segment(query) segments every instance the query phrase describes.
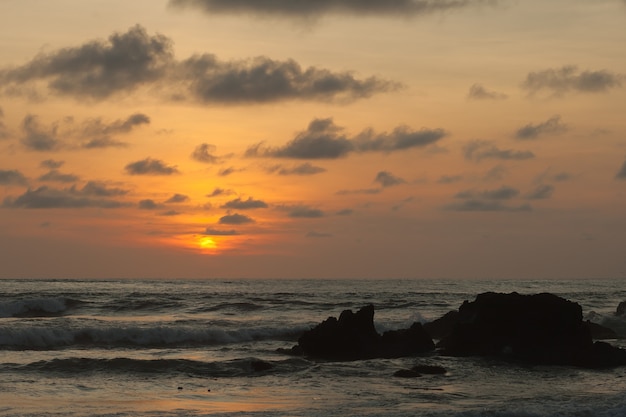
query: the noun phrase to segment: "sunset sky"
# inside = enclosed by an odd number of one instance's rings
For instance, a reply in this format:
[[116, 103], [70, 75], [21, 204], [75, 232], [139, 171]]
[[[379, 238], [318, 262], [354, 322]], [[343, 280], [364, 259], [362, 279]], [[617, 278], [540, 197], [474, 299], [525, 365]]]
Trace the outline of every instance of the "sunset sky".
[[626, 278], [626, 0], [56, 0], [4, 0], [0, 2], [0, 277], [114, 278]]

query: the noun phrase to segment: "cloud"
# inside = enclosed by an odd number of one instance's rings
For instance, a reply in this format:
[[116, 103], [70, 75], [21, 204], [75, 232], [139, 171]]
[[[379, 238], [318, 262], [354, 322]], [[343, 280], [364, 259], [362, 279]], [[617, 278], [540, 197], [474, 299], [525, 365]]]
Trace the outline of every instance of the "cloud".
[[256, 200], [251, 197], [250, 196], [247, 200], [243, 200], [239, 198], [229, 201], [222, 205], [221, 208], [234, 209], [246, 210], [250, 209], [267, 208], [268, 204], [261, 200]]
[[466, 199], [475, 199], [498, 200], [507, 200], [511, 199], [515, 197], [521, 193], [517, 189], [507, 186], [503, 186], [499, 188], [494, 190], [486, 190], [478, 192], [477, 191], [469, 190], [460, 192], [455, 195], [455, 198]]
[[240, 234], [239, 232], [233, 229], [229, 230], [224, 230], [216, 229], [209, 227], [207, 227], [204, 233], [205, 235], [214, 236], [235, 236]]
[[466, 144], [463, 149], [464, 157], [468, 160], [472, 160], [478, 162], [484, 159], [518, 160], [525, 160], [533, 158], [535, 155], [530, 151], [520, 151], [508, 149], [504, 150], [499, 148], [489, 141], [475, 140]]
[[376, 176], [374, 181], [380, 184], [384, 188], [402, 184], [407, 183], [404, 179], [397, 177], [387, 171], [380, 171]]
[[154, 200], [150, 199], [144, 199], [139, 201], [138, 205], [139, 209], [146, 210], [154, 210], [162, 208], [163, 206], [155, 202]]
[[129, 205], [113, 200], [101, 198], [93, 198], [89, 191], [79, 190], [74, 187], [61, 190], [43, 186], [33, 190], [29, 190], [17, 198], [6, 198], [3, 203], [3, 207], [18, 208], [45, 209], [52, 208], [87, 208], [91, 207], [104, 208], [117, 208]]
[[215, 188], [211, 193], [206, 196], [209, 197], [215, 197], [225, 195], [230, 195], [234, 194], [234, 191], [220, 188]]
[[245, 171], [245, 169], [243, 168], [227, 167], [229, 168], [220, 169], [218, 172], [218, 176], [228, 176], [234, 173], [239, 172]]
[[294, 175], [305, 176], [318, 174], [328, 171], [324, 168], [318, 167], [307, 162], [302, 164], [295, 166], [289, 168], [278, 165], [271, 167], [268, 171], [271, 173], [276, 172], [280, 175], [286, 176], [289, 175]]
[[467, 212], [491, 212], [495, 211], [512, 212], [525, 212], [532, 211], [532, 207], [526, 203], [519, 206], [511, 206], [505, 205], [498, 201], [490, 201], [469, 199], [459, 203], [454, 203], [444, 206], [444, 210]]
[[57, 169], [64, 165], [65, 161], [58, 161], [50, 159], [41, 162], [40, 165], [41, 167], [51, 169], [49, 170]]
[[450, 184], [458, 182], [462, 180], [464, 176], [458, 175], [442, 175], [437, 181], [437, 183], [444, 184]]
[[128, 190], [112, 187], [114, 188], [109, 187], [106, 183], [98, 181], [88, 181], [84, 186], [80, 192], [86, 195], [104, 197], [109, 197], [122, 196], [128, 194]]
[[316, 18], [330, 14], [373, 16], [389, 16], [400, 17], [415, 16], [464, 8], [473, 5], [478, 5], [486, 2], [479, 0], [371, 0], [366, 1], [352, 0], [323, 0], [309, 1], [275, 0], [271, 1], [259, 0], [169, 0], [169, 6], [176, 8], [194, 8], [211, 15], [220, 13], [237, 14], [249, 14], [265, 16], [276, 16], [309, 19]]
[[255, 156], [300, 159], [335, 159], [347, 156], [350, 152], [389, 152], [427, 146], [436, 142], [448, 134], [442, 129], [412, 131], [407, 126], [401, 126], [394, 129], [392, 133], [375, 134], [370, 128], [352, 138], [347, 137], [343, 132], [344, 128], [337, 126], [331, 117], [325, 119], [315, 119], [310, 122], [306, 130], [297, 134], [294, 138], [284, 146], [275, 148], [265, 147], [261, 144], [254, 145], [248, 148], [245, 155], [251, 157]]
[[254, 219], [251, 218], [245, 215], [238, 214], [237, 212], [233, 214], [229, 214], [222, 216], [219, 220], [218, 224], [239, 225], [246, 224], [255, 223]]
[[482, 84], [473, 84], [470, 88], [468, 95], [468, 98], [472, 100], [501, 100], [506, 99], [509, 97], [505, 94], [494, 91], [487, 90]]
[[336, 212], [336, 214], [340, 216], [345, 216], [352, 215], [354, 212], [354, 210], [350, 209], [343, 209]]
[[64, 174], [59, 171], [53, 168], [52, 170], [38, 178], [39, 181], [56, 182], [62, 182], [66, 183], [75, 182], [81, 178], [73, 174]]
[[626, 180], [626, 160], [616, 175], [615, 179]]
[[540, 136], [551, 134], [559, 134], [568, 130], [567, 125], [561, 123], [561, 117], [557, 115], [552, 117], [546, 121], [536, 124], [528, 124], [518, 129], [515, 134], [515, 138], [522, 140], [534, 139]]
[[538, 185], [536, 188], [526, 195], [526, 199], [532, 200], [547, 199], [551, 197], [554, 191], [554, 186], [545, 184], [546, 185]]
[[202, 143], [195, 148], [191, 156], [197, 161], [210, 164], [216, 164], [221, 162], [221, 158], [213, 154], [217, 149], [215, 145], [204, 143]]
[[294, 60], [277, 61], [263, 56], [249, 59], [226, 61], [221, 61], [212, 54], [197, 54], [181, 61], [175, 60], [172, 40], [160, 34], [150, 36], [143, 27], [137, 25], [122, 33], [114, 33], [106, 40], [95, 40], [76, 47], [70, 47], [40, 54], [24, 65], [10, 68], [0, 68], [0, 92], [25, 95], [43, 86], [54, 95], [67, 96], [78, 99], [103, 100], [116, 95], [128, 94], [142, 87], [154, 92], [168, 101], [184, 101], [225, 104], [246, 104], [274, 102], [284, 100], [349, 101], [369, 97], [376, 93], [395, 91], [403, 86], [398, 83], [374, 77], [359, 79], [351, 72], [334, 72], [324, 68], [310, 67], [303, 68]]
[[165, 75], [173, 60], [172, 41], [162, 35], [149, 36], [144, 28], [138, 25], [131, 28], [125, 33], [114, 33], [105, 41], [99, 40], [86, 43], [81, 46], [65, 48], [49, 53], [40, 54], [24, 65], [14, 68], [0, 70], [0, 83], [4, 86], [20, 86], [40, 81], [47, 82], [47, 88], [55, 94], [80, 98], [103, 99], [118, 93], [128, 93], [143, 85], [153, 83]]
[[22, 186], [27, 185], [27, 180], [25, 176], [21, 172], [17, 170], [0, 170], [0, 185], [13, 185]]
[[613, 88], [617, 88], [621, 86], [621, 82], [625, 77], [620, 74], [612, 73], [606, 70], [590, 71], [579, 71], [577, 67], [572, 65], [554, 69], [548, 69], [536, 72], [532, 72], [527, 75], [526, 79], [522, 84], [522, 88], [528, 91], [532, 95], [544, 91], [548, 92], [555, 96], [561, 96], [572, 91], [582, 93], [599, 93], [606, 92]]
[[146, 114], [136, 113], [123, 120], [119, 120], [109, 123], [105, 123], [99, 118], [93, 119], [86, 121], [79, 135], [82, 137], [90, 137], [90, 139], [83, 143], [82, 147], [90, 149], [94, 148], [121, 147], [127, 146], [126, 143], [114, 140], [111, 136], [121, 134], [128, 133], [136, 127], [150, 123], [150, 119]]
[[9, 131], [4, 123], [2, 119], [4, 118], [4, 112], [1, 106], [0, 109], [0, 140], [8, 138], [10, 135]]
[[176, 167], [171, 166], [167, 166], [163, 161], [151, 158], [147, 158], [142, 160], [127, 164], [125, 168], [128, 174], [133, 175], [170, 175], [174, 174], [179, 173]]
[[170, 210], [163, 212], [158, 215], [165, 216], [176, 216], [181, 214], [181, 213], [175, 210]]
[[51, 151], [59, 149], [62, 145], [60, 140], [57, 136], [58, 124], [48, 129], [41, 126], [37, 116], [29, 114], [23, 119], [22, 126], [23, 136], [20, 142], [28, 149], [36, 151]]
[[324, 217], [325, 213], [321, 210], [304, 205], [299, 205], [295, 206], [285, 206], [281, 208], [288, 212], [288, 216], [292, 218], [317, 218]]
[[188, 201], [189, 201], [189, 196], [177, 193], [173, 195], [170, 198], [165, 201], [165, 203], [182, 203]]
[[344, 190], [340, 190], [336, 192], [336, 195], [346, 195], [363, 194], [370, 195], [374, 194], [378, 194], [382, 192], [382, 188], [370, 188], [368, 189], [364, 189]]

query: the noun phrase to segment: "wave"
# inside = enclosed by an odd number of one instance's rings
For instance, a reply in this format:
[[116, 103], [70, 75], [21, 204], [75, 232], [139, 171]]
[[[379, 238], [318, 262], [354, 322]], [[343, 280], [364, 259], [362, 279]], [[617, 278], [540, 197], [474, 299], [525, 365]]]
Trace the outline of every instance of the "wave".
[[165, 374], [180, 373], [188, 375], [207, 377], [236, 377], [256, 375], [264, 375], [268, 373], [274, 373], [293, 372], [311, 367], [313, 363], [301, 358], [291, 358], [275, 361], [267, 361], [252, 357], [225, 361], [207, 362], [185, 359], [137, 359], [120, 357], [111, 359], [95, 358], [73, 358], [44, 360], [22, 365], [7, 365], [2, 368], [13, 371], [55, 373], [72, 377], [77, 374], [94, 372], [136, 374]]
[[275, 328], [271, 327], [259, 327], [234, 329], [202, 328], [187, 326], [167, 326], [145, 327], [132, 326], [126, 327], [84, 327], [76, 328], [32, 326], [26, 327], [0, 326], [0, 349], [11, 350], [45, 350], [63, 348], [75, 346], [122, 347], [133, 347], [142, 348], [215, 345], [237, 343], [264, 340], [294, 340], [309, 327], [300, 326]]
[[62, 315], [75, 306], [83, 303], [79, 300], [63, 297], [51, 297], [47, 298], [34, 298], [30, 299], [6, 301], [0, 302], [0, 318], [8, 318], [12, 317], [19, 318], [44, 317], [53, 317]]

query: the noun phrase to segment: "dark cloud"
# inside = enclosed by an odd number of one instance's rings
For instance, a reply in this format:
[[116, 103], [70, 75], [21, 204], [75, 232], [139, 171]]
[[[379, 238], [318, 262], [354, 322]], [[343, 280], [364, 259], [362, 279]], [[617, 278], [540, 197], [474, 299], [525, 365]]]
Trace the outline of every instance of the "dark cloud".
[[246, 224], [255, 223], [254, 219], [242, 214], [235, 213], [233, 214], [229, 214], [222, 216], [219, 220], [219, 224], [238, 225]]
[[2, 119], [4, 118], [4, 113], [2, 107], [0, 107], [0, 140], [8, 138], [10, 134], [7, 128]]
[[282, 147], [275, 148], [265, 147], [261, 144], [254, 145], [246, 150], [246, 156], [252, 157], [256, 156], [301, 159], [334, 159], [344, 157], [353, 152], [389, 152], [408, 149], [416, 147], [424, 147], [434, 143], [448, 134], [442, 129], [412, 131], [404, 126], [397, 127], [392, 133], [377, 134], [369, 129], [352, 138], [348, 137], [343, 133], [344, 129], [336, 125], [331, 118], [312, 120], [306, 130], [297, 134], [295, 138]]
[[39, 181], [54, 182], [58, 182], [69, 183], [78, 181], [80, 178], [73, 174], [64, 174], [57, 170], [54, 169], [44, 174], [38, 178]]
[[617, 179], [626, 180], [626, 160], [616, 175], [616, 177]]
[[164, 76], [173, 61], [172, 41], [161, 35], [149, 36], [144, 28], [136, 26], [123, 33], [115, 33], [109, 37], [107, 41], [92, 41], [78, 47], [65, 48], [49, 53], [40, 54], [26, 64], [15, 68], [0, 69], [0, 83], [6, 87], [13, 86], [18, 87], [38, 81], [47, 82], [48, 89], [57, 94], [82, 98], [101, 99], [106, 98], [114, 94], [131, 92], [139, 86], [155, 82]]
[[170, 210], [163, 212], [158, 215], [165, 216], [176, 216], [181, 214], [181, 213], [175, 210]]
[[225, 195], [223, 196], [235, 194], [234, 193], [234, 191], [220, 188], [215, 188], [211, 193], [206, 196], [209, 197], [215, 197]]
[[374, 194], [378, 194], [382, 192], [382, 188], [368, 188], [370, 189], [366, 189], [344, 190], [340, 190], [335, 193], [338, 195], [344, 195], [363, 194], [367, 194], [369, 195]]
[[317, 218], [324, 217], [325, 214], [322, 210], [303, 205], [295, 206], [284, 207], [283, 209], [287, 211], [289, 217], [294, 218]]
[[64, 165], [65, 161], [58, 161], [50, 159], [41, 162], [40, 165], [41, 167], [51, 169], [49, 170], [57, 169]]
[[188, 201], [189, 201], [189, 196], [177, 193], [173, 195], [170, 198], [165, 201], [165, 203], [182, 203]]
[[218, 172], [218, 176], [228, 176], [234, 173], [239, 172], [245, 171], [246, 170], [242, 168], [228, 167], [229, 168], [224, 168], [219, 170]]
[[351, 101], [362, 98], [366, 98], [376, 93], [394, 91], [402, 88], [400, 84], [375, 77], [357, 79], [352, 72], [334, 73], [328, 70], [314, 67], [302, 68], [295, 60], [278, 61], [265, 57], [257, 57], [252, 59], [226, 62], [218, 60], [214, 55], [204, 54], [191, 57], [177, 64], [175, 72], [177, 78], [171, 82], [178, 85], [180, 90], [175, 94], [179, 98], [185, 98], [204, 103], [237, 104], [248, 104], [274, 102], [284, 100]]
[[505, 94], [494, 91], [487, 90], [482, 84], [475, 84], [470, 87], [470, 89], [468, 94], [468, 98], [474, 100], [501, 100], [509, 97]]
[[309, 231], [305, 236], [305, 237], [310, 238], [326, 238], [333, 237], [333, 235], [329, 233], [319, 232], [313, 231]]
[[282, 0], [169, 0], [169, 6], [177, 8], [194, 8], [212, 15], [217, 13], [240, 14], [251, 14], [258, 15], [291, 17], [307, 19], [316, 18], [329, 14], [336, 14], [407, 17], [447, 11], [487, 3], [481, 0], [344, 0], [326, 0], [304, 1]]
[[0, 185], [11, 185], [24, 186], [28, 183], [26, 178], [20, 171], [16, 170], [0, 170]]
[[43, 186], [33, 190], [29, 190], [20, 196], [14, 199], [10, 198], [5, 199], [3, 206], [14, 208], [29, 208], [36, 209], [59, 208], [87, 208], [91, 207], [104, 208], [117, 208], [127, 206], [127, 204], [113, 200], [102, 198], [94, 198], [87, 191], [79, 190], [74, 187], [61, 190]]
[[105, 123], [99, 118], [86, 121], [80, 132], [78, 133], [81, 138], [89, 138], [81, 144], [86, 149], [113, 147], [123, 147], [128, 145], [126, 143], [113, 139], [112, 135], [128, 133], [136, 127], [150, 123], [150, 118], [144, 114], [136, 113], [123, 120], [119, 120], [109, 123]]
[[139, 209], [146, 210], [152, 210], [161, 209], [163, 206], [155, 202], [154, 200], [150, 199], [144, 199], [139, 201], [138, 205]]
[[475, 140], [476, 141], [471, 141], [465, 145], [463, 149], [464, 155], [467, 160], [472, 160], [478, 162], [484, 159], [518, 160], [524, 160], [534, 158], [535, 155], [530, 151], [520, 151], [508, 149], [502, 150], [489, 141]]
[[530, 200], [548, 199], [553, 195], [554, 191], [554, 186], [545, 184], [543, 185], [538, 185], [536, 188], [526, 195], [526, 198]]
[[407, 183], [404, 179], [397, 177], [387, 171], [378, 172], [374, 180], [376, 182], [380, 184], [384, 188], [402, 184]]
[[502, 204], [500, 201], [494, 200], [479, 200], [470, 199], [457, 203], [450, 204], [444, 207], [445, 210], [453, 211], [472, 212], [490, 212], [494, 211], [513, 212], [525, 212], [532, 211], [532, 207], [528, 204], [524, 204], [517, 206], [510, 206]]
[[511, 199], [515, 197], [521, 193], [517, 189], [507, 186], [503, 186], [497, 189], [480, 191], [468, 190], [460, 192], [455, 195], [455, 198], [466, 199], [475, 199], [498, 200], [507, 200]]
[[505, 166], [501, 165], [497, 165], [487, 171], [484, 177], [485, 180], [493, 181], [497, 181], [501, 180], [508, 174], [508, 170]]
[[131, 175], [170, 175], [175, 174], [179, 172], [176, 167], [166, 165], [163, 161], [155, 159], [150, 158], [146, 158], [146, 159], [127, 164], [125, 168], [126, 172]]
[[267, 208], [268, 204], [261, 200], [256, 200], [251, 197], [250, 196], [247, 200], [243, 200], [239, 198], [229, 201], [222, 205], [221, 208], [233, 209], [246, 210], [250, 209]]
[[565, 66], [557, 69], [548, 69], [541, 71], [528, 73], [526, 80], [522, 84], [522, 88], [528, 91], [531, 95], [545, 91], [556, 96], [561, 96], [571, 91], [583, 93], [598, 93], [605, 92], [613, 88], [620, 87], [624, 76], [620, 74], [612, 73], [606, 70], [592, 71], [581, 71], [575, 66]]
[[275, 166], [270, 168], [268, 171], [272, 173], [275, 172], [279, 175], [287, 176], [288, 175], [294, 175], [305, 176], [318, 174], [328, 171], [324, 168], [318, 167], [307, 162], [293, 167], [284, 167], [280, 165]]
[[0, 89], [13, 94], [25, 94], [43, 84], [54, 94], [82, 99], [102, 100], [118, 94], [127, 94], [143, 86], [147, 87], [169, 100], [225, 104], [241, 104], [262, 103], [293, 99], [331, 101], [348, 101], [368, 97], [376, 93], [392, 91], [402, 88], [400, 84], [375, 77], [359, 79], [351, 72], [333, 72], [327, 69], [312, 67], [302, 68], [295, 60], [277, 61], [264, 56], [245, 60], [221, 61], [211, 54], [200, 54], [181, 61], [175, 60], [171, 40], [163, 35], [150, 36], [142, 26], [136, 26], [123, 33], [115, 33], [106, 41], [99, 40], [86, 43], [81, 46], [62, 49], [39, 55], [24, 65], [12, 68], [0, 68]]
[[352, 215], [354, 212], [354, 210], [350, 209], [342, 209], [335, 213], [340, 216], [345, 216]]
[[518, 129], [515, 134], [515, 138], [522, 140], [530, 139], [534, 139], [540, 136], [551, 134], [559, 134], [568, 130], [568, 126], [561, 122], [561, 117], [557, 115], [552, 117], [546, 121], [536, 124], [528, 124]]
[[443, 184], [450, 184], [455, 183], [460, 181], [464, 178], [463, 177], [459, 175], [442, 175], [437, 181], [438, 183]]
[[122, 196], [128, 194], [128, 190], [123, 189], [114, 187], [109, 187], [106, 183], [98, 181], [88, 181], [83, 187], [81, 191], [84, 195], [103, 197], [109, 197]]
[[216, 164], [221, 162], [222, 158], [215, 155], [214, 154], [217, 149], [215, 145], [204, 143], [202, 143], [195, 148], [192, 154], [192, 158], [200, 162], [211, 164]]
[[235, 236], [240, 234], [239, 232], [233, 229], [229, 230], [224, 230], [216, 229], [209, 227], [207, 227], [204, 233], [205, 235], [214, 236]]
[[39, 122], [37, 116], [28, 114], [23, 120], [22, 125], [23, 136], [21, 142], [24, 146], [31, 150], [38, 151], [52, 151], [61, 148], [62, 144], [60, 140], [57, 136], [58, 132], [58, 125], [55, 125], [50, 128], [42, 127]]

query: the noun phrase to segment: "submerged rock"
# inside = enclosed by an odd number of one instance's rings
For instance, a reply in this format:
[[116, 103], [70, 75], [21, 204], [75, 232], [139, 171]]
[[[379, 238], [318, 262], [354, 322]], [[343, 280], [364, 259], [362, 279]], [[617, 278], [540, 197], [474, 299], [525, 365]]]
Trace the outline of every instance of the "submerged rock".
[[409, 329], [405, 329], [386, 332], [382, 335], [378, 334], [374, 326], [374, 306], [369, 305], [354, 313], [350, 310], [343, 311], [338, 319], [334, 317], [330, 317], [310, 330], [306, 332], [299, 338], [297, 347], [292, 348], [292, 351], [300, 351], [305, 355], [310, 357], [333, 360], [352, 360], [378, 358], [391, 358], [409, 356], [427, 352], [434, 350], [434, 342], [417, 321]]
[[451, 333], [440, 342], [442, 353], [454, 356], [499, 356], [535, 364], [550, 364], [595, 367], [626, 365], [626, 351], [601, 342], [593, 343], [589, 326], [582, 321], [582, 309], [580, 305], [548, 293], [529, 295], [493, 293], [479, 294], [473, 302], [465, 301], [459, 309], [458, 322]]

